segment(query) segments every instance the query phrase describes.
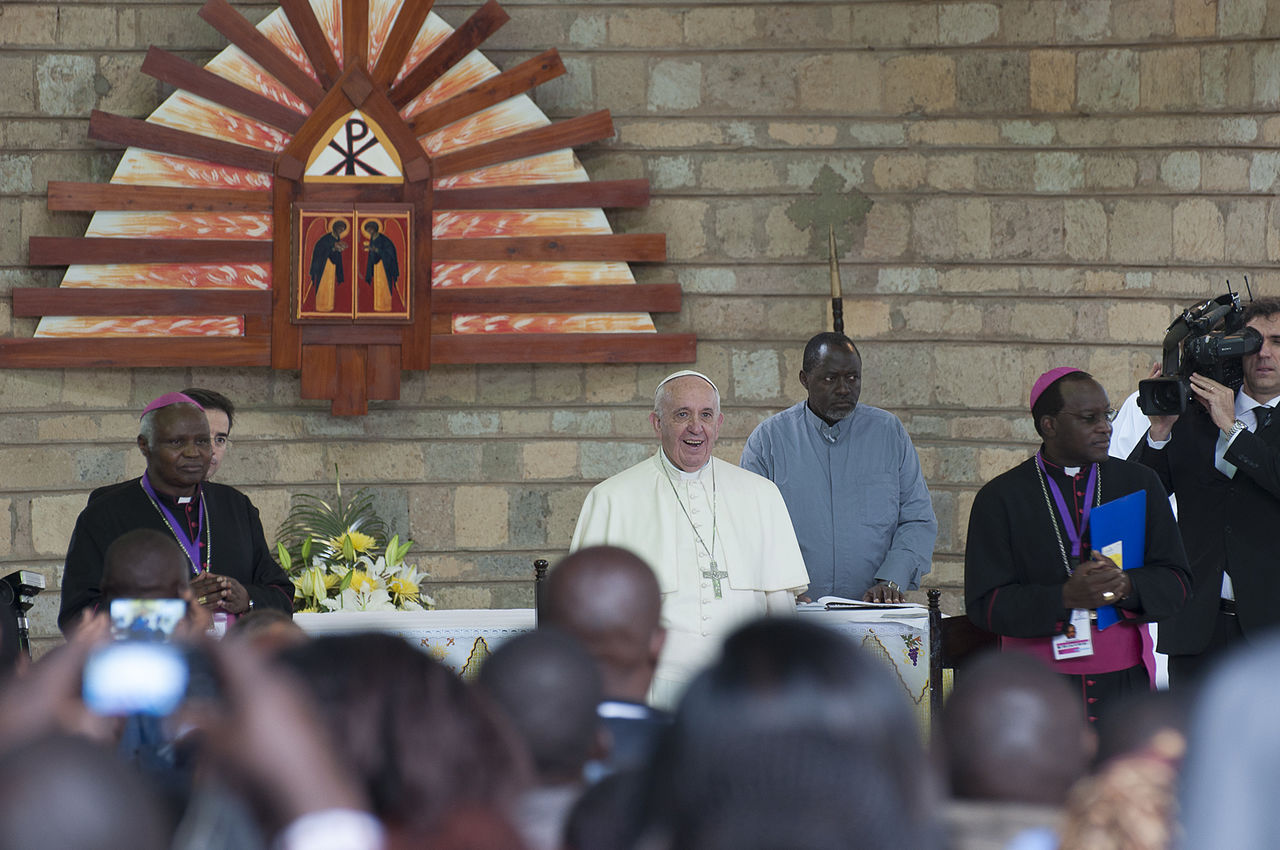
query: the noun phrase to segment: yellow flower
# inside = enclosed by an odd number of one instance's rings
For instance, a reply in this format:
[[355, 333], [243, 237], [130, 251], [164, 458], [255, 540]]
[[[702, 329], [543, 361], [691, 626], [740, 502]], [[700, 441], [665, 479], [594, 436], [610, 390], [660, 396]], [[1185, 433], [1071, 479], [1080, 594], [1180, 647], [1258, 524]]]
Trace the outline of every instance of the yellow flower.
[[367, 593], [371, 592], [379, 587], [379, 583], [376, 578], [370, 575], [363, 570], [353, 570], [351, 574], [351, 580], [349, 588], [359, 593]]
[[318, 566], [307, 567], [295, 580], [297, 595], [313, 599], [325, 595], [326, 576], [323, 569]]
[[353, 530], [347, 530], [343, 535], [329, 540], [328, 545], [336, 552], [343, 551], [345, 542], [349, 540], [352, 550], [357, 553], [362, 553], [370, 550], [376, 543], [375, 538], [367, 534]]
[[336, 591], [341, 583], [344, 574], [334, 573], [325, 573], [323, 581], [326, 591]]
[[415, 575], [400, 573], [390, 578], [388, 582], [388, 590], [398, 605], [406, 601], [416, 601], [420, 593], [420, 588]]

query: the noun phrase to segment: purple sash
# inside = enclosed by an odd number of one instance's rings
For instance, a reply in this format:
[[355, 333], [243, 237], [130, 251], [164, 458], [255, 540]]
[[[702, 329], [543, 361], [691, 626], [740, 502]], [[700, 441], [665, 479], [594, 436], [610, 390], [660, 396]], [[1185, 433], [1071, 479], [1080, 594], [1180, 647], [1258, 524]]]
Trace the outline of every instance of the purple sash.
[[185, 551], [192, 565], [192, 575], [198, 575], [204, 567], [200, 555], [199, 538], [203, 535], [205, 519], [201, 490], [197, 487], [197, 496], [200, 500], [199, 521], [195, 542], [188, 540], [186, 534], [177, 532], [179, 527], [185, 527], [185, 520], [180, 521], [158, 497], [145, 471], [141, 478], [142, 487], [154, 505], [161, 514], [172, 534]]
[[1071, 556], [1077, 559], [1081, 557], [1082, 534], [1088, 525], [1097, 482], [1098, 468], [1096, 463], [1092, 464], [1087, 482], [1084, 505], [1080, 524], [1077, 526], [1058, 485], [1048, 473], [1041, 455], [1037, 451], [1036, 460], [1045, 478], [1064, 526], [1065, 532], [1071, 544]]

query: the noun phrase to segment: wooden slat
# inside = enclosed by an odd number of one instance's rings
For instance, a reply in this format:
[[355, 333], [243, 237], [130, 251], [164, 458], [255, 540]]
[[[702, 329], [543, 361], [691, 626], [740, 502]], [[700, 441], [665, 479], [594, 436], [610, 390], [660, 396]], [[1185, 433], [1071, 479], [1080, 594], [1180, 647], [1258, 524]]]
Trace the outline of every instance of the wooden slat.
[[225, 0], [208, 0], [198, 12], [200, 17], [259, 64], [269, 73], [305, 102], [314, 107], [324, 98], [325, 90], [293, 62], [291, 58], [271, 42]]
[[435, 261], [481, 261], [526, 260], [662, 262], [665, 258], [665, 234], [624, 234], [620, 235], [577, 235], [550, 237], [508, 237], [449, 239], [436, 239], [433, 244]]
[[355, 68], [367, 70], [369, 0], [341, 0], [343, 55], [343, 69], [348, 70]]
[[295, 133], [305, 122], [306, 116], [272, 100], [226, 79], [158, 47], [151, 46], [141, 68], [142, 72], [156, 79], [291, 133]]
[[437, 177], [460, 173], [491, 165], [517, 160], [543, 153], [576, 146], [612, 137], [614, 130], [608, 109], [538, 128], [517, 133], [495, 140], [436, 157], [433, 161], [434, 172]]
[[413, 303], [411, 308], [412, 328], [406, 334], [401, 350], [401, 368], [416, 370], [427, 370], [431, 365], [430, 326], [433, 295], [432, 282], [432, 215], [433, 191], [429, 181], [420, 192], [416, 187], [405, 183], [403, 200], [413, 204], [414, 245], [412, 249], [414, 257], [413, 292]]
[[316, 202], [340, 204], [363, 203], [395, 203], [401, 200], [402, 186], [395, 184], [358, 184], [316, 183], [306, 183], [306, 198], [308, 202]]
[[320, 143], [322, 137], [335, 122], [350, 111], [351, 105], [342, 88], [343, 83], [353, 71], [347, 71], [341, 76], [320, 103], [316, 104], [307, 123], [290, 141], [281, 153], [281, 158], [290, 157], [302, 163], [306, 162], [315, 146]]
[[383, 47], [378, 59], [378, 63], [371, 75], [373, 80], [381, 87], [390, 86], [399, 71], [434, 3], [434, 0], [416, 0], [402, 4], [387, 40]]
[[696, 336], [692, 334], [603, 333], [599, 334], [466, 334], [432, 335], [432, 357], [435, 364], [554, 363], [686, 363], [696, 361]]
[[347, 415], [365, 415], [368, 409], [367, 347], [358, 345], [338, 345], [337, 350], [337, 391], [332, 398], [331, 413], [336, 416]]
[[13, 315], [27, 317], [50, 316], [138, 316], [155, 315], [206, 316], [270, 314], [271, 294], [267, 291], [141, 289], [19, 288], [13, 291]]
[[473, 14], [397, 84], [389, 92], [390, 99], [397, 109], [402, 108], [467, 55], [509, 20], [509, 16], [495, 0], [488, 0], [485, 4]]
[[421, 136], [522, 93], [565, 73], [565, 68], [557, 50], [553, 48], [514, 67], [482, 82], [444, 101], [429, 107], [412, 118], [411, 127], [416, 135]]
[[239, 366], [269, 366], [269, 342], [264, 339], [235, 338], [219, 339], [192, 338], [86, 339], [65, 338], [51, 339], [40, 338], [28, 339], [0, 338], [0, 365], [8, 368], [172, 367]]
[[399, 345], [407, 325], [359, 324], [323, 324], [315, 323], [299, 325], [301, 341], [304, 346], [323, 345], [373, 344], [392, 345]]
[[437, 313], [489, 312], [680, 312], [683, 293], [679, 284], [651, 284], [625, 285], [518, 287], [440, 288], [433, 293], [432, 310]]
[[48, 209], [63, 211], [130, 210], [147, 211], [265, 211], [270, 209], [270, 192], [266, 191], [164, 187], [51, 181], [48, 185]]
[[[302, 351], [297, 325], [293, 324], [293, 297], [291, 273], [294, 265], [292, 255], [294, 239], [293, 230], [293, 203], [297, 194], [298, 183], [278, 179], [273, 182], [273, 232], [281, 237], [272, 240], [272, 271], [271, 366], [275, 369], [300, 369]], [[287, 232], [291, 238], [283, 238]]]
[[268, 172], [273, 170], [276, 157], [274, 153], [235, 143], [209, 138], [189, 131], [179, 130], [144, 121], [93, 110], [90, 119], [88, 136], [93, 139], [203, 160], [221, 164]]
[[173, 262], [201, 263], [206, 262], [269, 262], [272, 258], [272, 242], [267, 240], [230, 240], [70, 237], [31, 237], [29, 245], [29, 264], [34, 265], [52, 265]]
[[400, 396], [401, 361], [401, 347], [397, 345], [372, 345], [368, 347], [367, 381], [369, 398], [377, 400], [398, 400]]
[[410, 131], [385, 95], [379, 90], [374, 90], [361, 105], [365, 113], [385, 131], [401, 157], [403, 172], [407, 181], [413, 183], [421, 183], [431, 180], [432, 169], [424, 150], [414, 134]]
[[479, 187], [436, 190], [434, 205], [438, 210], [539, 209], [566, 208], [611, 208], [648, 206], [650, 196], [648, 180], [639, 179], [611, 181], [587, 181], [571, 183], [512, 186]]
[[332, 399], [337, 392], [337, 351], [335, 346], [329, 345], [304, 346], [302, 352], [300, 386], [300, 398], [305, 399]]
[[323, 87], [329, 88], [341, 74], [341, 69], [308, 0], [280, 0], [279, 4], [284, 11], [287, 18]]

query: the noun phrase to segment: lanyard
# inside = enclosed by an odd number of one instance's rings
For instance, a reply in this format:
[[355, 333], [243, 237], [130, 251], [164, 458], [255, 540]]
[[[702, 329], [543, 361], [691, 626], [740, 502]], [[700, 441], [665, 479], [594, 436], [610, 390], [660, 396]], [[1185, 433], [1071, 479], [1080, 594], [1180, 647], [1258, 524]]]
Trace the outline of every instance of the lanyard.
[[204, 531], [206, 512], [203, 498], [200, 499], [199, 523], [197, 529], [195, 541], [189, 540], [186, 534], [178, 533], [178, 528], [185, 525], [185, 521], [181, 522], [157, 496], [153, 486], [145, 473], [141, 477], [142, 487], [155, 507], [160, 513], [166, 525], [173, 536], [185, 551], [192, 565], [192, 574], [197, 575], [201, 572], [202, 564], [199, 548], [199, 539]]
[[1037, 452], [1036, 461], [1051, 492], [1066, 534], [1071, 544], [1071, 557], [1078, 559], [1081, 555], [1082, 533], [1088, 525], [1098, 476], [1098, 467], [1096, 463], [1092, 464], [1087, 482], [1082, 515], [1078, 527], [1066, 504], [1061, 490], [1054, 479], [1047, 472], [1041, 454]]

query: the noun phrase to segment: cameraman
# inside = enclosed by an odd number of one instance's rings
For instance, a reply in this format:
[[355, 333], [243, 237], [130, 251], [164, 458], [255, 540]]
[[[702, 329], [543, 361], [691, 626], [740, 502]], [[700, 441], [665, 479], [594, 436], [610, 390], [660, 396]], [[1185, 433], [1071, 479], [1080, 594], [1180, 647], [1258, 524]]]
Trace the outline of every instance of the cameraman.
[[1280, 297], [1251, 301], [1244, 314], [1245, 324], [1259, 331], [1264, 341], [1259, 352], [1243, 357], [1243, 387], [1237, 392], [1201, 374], [1190, 375], [1191, 388], [1200, 405], [1191, 405], [1182, 415], [1150, 416], [1150, 429], [1130, 457], [1156, 470], [1167, 491], [1177, 496], [1179, 523], [1193, 578], [1192, 594], [1180, 613], [1160, 624], [1158, 650], [1168, 654], [1170, 685], [1181, 688], [1196, 684], [1223, 650], [1280, 623], [1280, 578], [1272, 534], [1280, 527], [1280, 416], [1272, 417], [1270, 409], [1280, 402]]

